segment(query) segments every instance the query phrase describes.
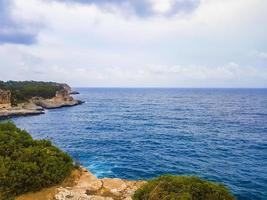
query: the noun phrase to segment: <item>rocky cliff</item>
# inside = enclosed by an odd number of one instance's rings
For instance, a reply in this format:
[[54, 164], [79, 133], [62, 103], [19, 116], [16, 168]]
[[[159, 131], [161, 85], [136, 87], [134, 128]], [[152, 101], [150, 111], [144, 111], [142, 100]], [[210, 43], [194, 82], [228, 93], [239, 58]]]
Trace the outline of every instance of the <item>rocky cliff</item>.
[[4, 90], [0, 89], [0, 109], [3, 108], [1, 109], [6, 108], [10, 108], [11, 106], [11, 92], [8, 90]]
[[77, 200], [81, 199], [86, 200], [130, 200], [135, 191], [145, 183], [145, 181], [132, 181], [115, 178], [108, 178], [98, 179], [91, 173], [85, 169], [81, 167], [81, 174], [75, 185], [73, 187], [63, 188], [62, 187], [58, 188], [58, 192], [55, 196], [55, 200], [67, 200], [65, 199], [73, 200]]
[[65, 89], [57, 91], [55, 96], [53, 98], [49, 99], [38, 98], [38, 97], [33, 99], [33, 101], [35, 104], [40, 106], [46, 109], [51, 109], [63, 107], [78, 105], [82, 103], [84, 103], [83, 102], [79, 100], [75, 100], [70, 94], [71, 89], [63, 88]]
[[81, 104], [83, 102], [79, 100], [75, 100], [70, 94], [72, 90], [70, 86], [66, 84], [62, 84], [54, 83], [61, 88], [56, 93], [54, 97], [47, 99], [40, 97], [36, 96], [29, 99], [26, 102], [20, 103], [15, 106], [11, 106], [11, 92], [7, 90], [1, 90], [0, 88], [0, 118], [5, 118], [13, 116], [22, 116], [29, 115], [42, 114], [44, 113], [44, 109], [52, 109], [64, 107], [69, 106], [73, 106]]
[[132, 196], [136, 190], [146, 183], [146, 181], [134, 181], [115, 178], [107, 178], [99, 179], [83, 167], [78, 170], [74, 170], [71, 176], [65, 181], [61, 184], [57, 186], [50, 188], [45, 189], [39, 192], [27, 194], [20, 196], [16, 200], [63, 200], [132, 200]]

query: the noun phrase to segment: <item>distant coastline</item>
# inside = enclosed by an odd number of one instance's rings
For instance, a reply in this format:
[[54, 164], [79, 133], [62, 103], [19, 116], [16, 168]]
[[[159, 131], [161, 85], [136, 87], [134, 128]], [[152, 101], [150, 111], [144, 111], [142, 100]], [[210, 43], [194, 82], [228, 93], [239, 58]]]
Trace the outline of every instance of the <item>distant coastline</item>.
[[13, 117], [34, 115], [45, 114], [45, 109], [55, 109], [65, 107], [75, 106], [84, 103], [83, 101], [74, 99], [71, 95], [79, 94], [79, 92], [73, 90], [68, 84], [64, 83], [45, 82], [29, 81], [15, 82], [17, 81], [11, 81], [7, 82], [0, 82], [0, 119], [5, 119]]

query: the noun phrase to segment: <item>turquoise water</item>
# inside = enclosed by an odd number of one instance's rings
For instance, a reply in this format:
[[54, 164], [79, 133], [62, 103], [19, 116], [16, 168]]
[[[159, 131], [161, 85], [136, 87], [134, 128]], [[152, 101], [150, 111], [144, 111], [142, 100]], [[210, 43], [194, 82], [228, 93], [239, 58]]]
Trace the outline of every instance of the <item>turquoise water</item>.
[[13, 119], [18, 126], [30, 132], [34, 138], [51, 138], [55, 144], [69, 153], [86, 167], [99, 177], [115, 177], [131, 179], [145, 179], [168, 173], [180, 175], [197, 175], [215, 181], [222, 182], [229, 186], [239, 199], [246, 200], [267, 199], [267, 89], [129, 89], [82, 88], [76, 89], [82, 93], [76, 97], [86, 101], [84, 105], [47, 111], [45, 115], [17, 118]]

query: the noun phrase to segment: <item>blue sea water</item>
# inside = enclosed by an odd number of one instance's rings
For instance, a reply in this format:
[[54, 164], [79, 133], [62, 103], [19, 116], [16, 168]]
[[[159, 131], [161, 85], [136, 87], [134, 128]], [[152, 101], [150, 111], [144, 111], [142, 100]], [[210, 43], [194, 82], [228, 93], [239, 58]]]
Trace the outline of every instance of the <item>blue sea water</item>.
[[115, 177], [131, 179], [146, 179], [167, 173], [179, 175], [196, 175], [214, 181], [221, 182], [229, 186], [239, 200], [254, 200], [267, 199], [267, 89], [131, 89], [89, 88], [77, 88], [81, 94], [75, 97], [87, 102], [79, 106], [46, 111], [45, 115], [15, 118], [13, 120], [18, 126], [29, 131], [34, 138], [49, 138], [58, 146], [70, 154], [96, 175], [100, 177]]

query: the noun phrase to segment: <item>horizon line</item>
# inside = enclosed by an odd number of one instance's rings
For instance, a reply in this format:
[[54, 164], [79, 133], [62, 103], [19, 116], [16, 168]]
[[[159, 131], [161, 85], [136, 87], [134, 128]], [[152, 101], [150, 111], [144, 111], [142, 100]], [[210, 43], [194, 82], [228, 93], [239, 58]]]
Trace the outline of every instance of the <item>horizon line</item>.
[[99, 89], [103, 88], [104, 89], [267, 89], [267, 87], [130, 87], [124, 86], [126, 87], [116, 86], [70, 86], [73, 88], [90, 88], [95, 89], [99, 88]]

